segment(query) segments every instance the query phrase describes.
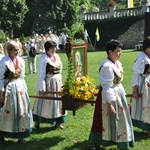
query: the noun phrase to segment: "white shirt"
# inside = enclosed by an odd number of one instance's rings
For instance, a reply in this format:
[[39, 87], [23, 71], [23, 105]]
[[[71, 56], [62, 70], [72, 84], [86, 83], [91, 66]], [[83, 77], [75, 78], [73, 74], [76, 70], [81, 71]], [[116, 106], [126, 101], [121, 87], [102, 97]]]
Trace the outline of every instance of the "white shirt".
[[27, 45], [26, 43], [27, 52], [27, 56], [29, 56], [29, 53], [31, 46], [35, 47], [35, 50], [37, 48], [37, 44], [33, 43], [28, 43]]
[[[12, 59], [7, 55], [3, 57], [0, 62], [0, 90], [4, 91], [4, 73], [5, 73], [7, 68], [9, 68], [10, 71], [14, 72], [15, 70], [15, 69]], [[18, 56], [16, 57], [18, 60], [18, 65], [21, 69], [20, 80], [21, 78], [24, 83], [26, 86], [25, 81], [23, 81], [25, 76], [25, 64], [24, 59]]]
[[58, 64], [59, 63], [61, 65], [60, 72], [62, 72], [62, 63], [58, 54], [55, 53], [54, 55], [56, 59], [55, 63], [54, 61], [53, 63], [49, 56], [45, 53], [41, 55], [40, 58], [38, 72], [38, 80], [37, 87], [37, 91], [46, 91], [46, 84], [45, 80], [46, 74], [46, 67], [47, 63], [52, 64], [53, 66]]
[[[116, 67], [114, 63], [108, 59], [106, 59], [101, 63], [100, 68], [101, 68], [100, 73], [100, 83], [103, 89], [102, 92], [102, 97], [103, 103], [114, 101], [116, 101], [116, 96], [115, 91], [113, 85], [114, 85], [113, 81], [114, 77], [114, 72], [113, 67], [115, 67], [115, 69], [118, 69], [119, 72], [123, 72], [122, 64], [118, 61], [116, 62], [118, 65], [118, 67]], [[123, 88], [122, 84], [117, 85], [120, 87], [118, 88]]]
[[0, 55], [0, 62], [1, 60], [5, 55], [1, 54]]
[[140, 52], [137, 57], [133, 67], [133, 71], [134, 71], [131, 84], [133, 86], [137, 85], [140, 86], [141, 82], [141, 74], [143, 74], [144, 73], [145, 65], [148, 64], [150, 65], [150, 59], [144, 52]]

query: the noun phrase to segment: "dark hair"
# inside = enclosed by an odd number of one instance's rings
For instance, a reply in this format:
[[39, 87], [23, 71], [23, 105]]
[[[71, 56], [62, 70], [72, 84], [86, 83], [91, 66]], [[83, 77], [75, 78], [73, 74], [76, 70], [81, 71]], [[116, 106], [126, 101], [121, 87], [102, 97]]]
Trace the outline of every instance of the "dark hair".
[[144, 51], [148, 48], [150, 47], [150, 36], [147, 36], [143, 41], [143, 51]]
[[58, 45], [53, 41], [46, 41], [44, 45], [45, 51], [48, 51], [50, 47], [51, 48], [54, 48]]
[[108, 53], [109, 55], [108, 51], [111, 50], [113, 51], [118, 47], [122, 48], [123, 45], [120, 41], [113, 39], [108, 42], [107, 43], [105, 48], [106, 48], [107, 55]]

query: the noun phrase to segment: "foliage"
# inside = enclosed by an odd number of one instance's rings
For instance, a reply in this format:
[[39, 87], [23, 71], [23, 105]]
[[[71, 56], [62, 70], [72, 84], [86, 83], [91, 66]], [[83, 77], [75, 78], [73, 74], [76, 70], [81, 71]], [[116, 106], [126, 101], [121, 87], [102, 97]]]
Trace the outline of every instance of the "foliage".
[[23, 22], [24, 22], [25, 14], [27, 13], [28, 9], [27, 5], [26, 4], [26, 0], [2, 0], [2, 2], [0, 4], [0, 9], [1, 7], [0, 14], [0, 18], [1, 22], [0, 20], [1, 28], [5, 31], [9, 31], [10, 37], [13, 37], [13, 30], [16, 28], [20, 28]]
[[74, 71], [73, 63], [72, 50], [71, 53], [69, 60], [68, 58], [68, 71], [67, 78], [62, 89], [62, 92], [64, 92], [60, 95], [64, 96], [62, 95], [69, 95], [70, 91], [69, 93], [70, 89], [72, 89], [72, 85], [73, 81], [72, 78], [73, 80], [73, 69]]
[[81, 20], [80, 7], [80, 3], [86, 2], [90, 0], [77, 0], [79, 1], [73, 0], [51, 0], [53, 1], [39, 0], [33, 1], [27, 0], [27, 4], [29, 8], [29, 12], [27, 13], [26, 18], [25, 17], [26, 22], [24, 22], [23, 28], [24, 32], [26, 28], [30, 28], [30, 29], [26, 31], [25, 35], [29, 35], [28, 36], [35, 31], [36, 33], [47, 32], [48, 28], [50, 27], [55, 31], [66, 27], [69, 28], [70, 28], [70, 26], [76, 22]]
[[68, 27], [62, 29], [61, 31], [65, 32], [68, 36], [67, 40], [68, 38], [68, 40], [72, 40], [72, 44], [84, 44], [84, 35], [83, 30], [84, 32], [84, 26], [82, 22], [78, 22], [74, 23], [70, 28], [66, 28]]
[[33, 34], [33, 32], [40, 32], [41, 28], [44, 30], [45, 30], [45, 28], [50, 26], [50, 22], [48, 21], [47, 22], [49, 25], [46, 24], [45, 20], [48, 20], [49, 20], [46, 15], [46, 9], [47, 11], [49, 4], [50, 6], [50, 2], [49, 1], [37, 0], [26, 0], [26, 3], [29, 9], [29, 10], [26, 15], [24, 21], [25, 19], [25, 21], [22, 26], [21, 31], [20, 29], [21, 35], [23, 32], [25, 36], [29, 36]]
[[1, 30], [0, 31], [0, 43], [5, 43], [6, 39], [8, 36], [8, 35]]
[[22, 34], [20, 38], [21, 43], [22, 42], [26, 42], [27, 41], [26, 38], [22, 32]]
[[[50, 27], [52, 30], [57, 31], [60, 29], [67, 27], [69, 29], [74, 23], [82, 21], [83, 17], [83, 11], [80, 10], [86, 10], [87, 12], [103, 10], [107, 10], [107, 4], [109, 0], [77, 0], [79, 1], [73, 0], [50, 0], [52, 1], [43, 0], [1, 0], [0, 5], [0, 28], [4, 30], [4, 32], [11, 34], [11, 36], [15, 36], [19, 37], [23, 32], [25, 36], [29, 36], [34, 32], [41, 34], [39, 33], [46, 33]], [[124, 8], [126, 8], [127, 4], [127, 0], [117, 0], [117, 9]], [[137, 7], [141, 6], [141, 2], [139, 0], [135, 0], [133, 5]], [[12, 32], [14, 29], [14, 33]]]
[[68, 31], [68, 36], [73, 38], [76, 33], [84, 30], [84, 26], [82, 22], [77, 22], [73, 24], [72, 25], [70, 28], [69, 33]]

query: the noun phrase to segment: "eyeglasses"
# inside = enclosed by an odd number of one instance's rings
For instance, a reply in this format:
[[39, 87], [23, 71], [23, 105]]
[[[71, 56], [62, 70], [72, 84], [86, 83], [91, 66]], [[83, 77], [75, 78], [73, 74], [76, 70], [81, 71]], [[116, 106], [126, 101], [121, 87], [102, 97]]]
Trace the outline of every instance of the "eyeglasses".
[[19, 49], [12, 49], [15, 51], [19, 51]]
[[52, 47], [47, 50], [47, 51], [54, 50], [56, 50], [56, 47]]

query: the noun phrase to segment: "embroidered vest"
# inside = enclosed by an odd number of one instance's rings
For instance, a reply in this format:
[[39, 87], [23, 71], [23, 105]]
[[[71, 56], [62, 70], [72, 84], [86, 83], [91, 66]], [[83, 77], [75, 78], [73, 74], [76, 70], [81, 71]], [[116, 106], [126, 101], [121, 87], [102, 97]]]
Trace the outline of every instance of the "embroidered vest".
[[142, 74], [150, 74], [150, 65], [148, 64], [146, 65], [145, 66], [144, 73]]
[[56, 74], [60, 73], [60, 67], [55, 67], [51, 65], [48, 63], [47, 62], [46, 69], [46, 74]]
[[15, 72], [10, 71], [10, 69], [8, 67], [4, 75], [4, 79], [12, 79], [19, 78], [21, 73], [21, 69], [19, 67], [15, 69]]

